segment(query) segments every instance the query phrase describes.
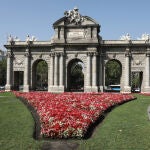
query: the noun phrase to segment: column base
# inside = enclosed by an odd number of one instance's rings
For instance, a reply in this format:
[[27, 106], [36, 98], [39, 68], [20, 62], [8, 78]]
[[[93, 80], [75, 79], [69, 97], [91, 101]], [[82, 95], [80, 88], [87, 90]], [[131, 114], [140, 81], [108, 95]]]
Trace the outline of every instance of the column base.
[[99, 86], [99, 92], [104, 92], [104, 87], [103, 86]]
[[150, 86], [146, 86], [146, 88], [145, 86], [142, 92], [145, 93], [150, 93]]
[[85, 86], [84, 88], [84, 92], [92, 92], [92, 90], [91, 86]]
[[48, 92], [52, 92], [53, 90], [53, 86], [48, 86]]
[[123, 93], [131, 93], [131, 86], [124, 86], [124, 90], [120, 92]]
[[12, 87], [10, 84], [6, 84], [5, 87], [5, 91], [11, 91]]
[[92, 86], [92, 92], [98, 92], [98, 87], [96, 86]]
[[57, 93], [63, 93], [64, 91], [64, 86], [49, 86], [48, 91], [48, 92]]
[[98, 92], [98, 87], [96, 86], [85, 86], [84, 91], [85, 92]]
[[29, 85], [24, 85], [23, 88], [23, 92], [29, 92]]
[[58, 89], [59, 87], [59, 92], [62, 93], [64, 92], [64, 86], [59, 86]]

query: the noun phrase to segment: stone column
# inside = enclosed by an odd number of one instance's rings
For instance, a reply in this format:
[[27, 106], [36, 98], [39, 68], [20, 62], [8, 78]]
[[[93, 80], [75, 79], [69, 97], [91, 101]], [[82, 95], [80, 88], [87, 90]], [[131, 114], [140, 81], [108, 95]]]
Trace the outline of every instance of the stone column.
[[53, 86], [54, 82], [54, 54], [52, 52], [50, 59], [51, 59], [50, 64], [50, 86]]
[[59, 92], [64, 92], [64, 81], [63, 83], [64, 79], [64, 53], [60, 53], [60, 57], [59, 66]]
[[95, 52], [93, 53], [92, 64], [92, 90], [93, 92], [97, 92], [98, 91], [97, 82], [97, 53]]
[[29, 49], [27, 48], [24, 56], [25, 56], [24, 70], [24, 86], [23, 91], [25, 92], [29, 92], [29, 60], [30, 54], [29, 53]]
[[13, 73], [13, 70], [12, 72], [13, 66], [12, 58], [12, 54], [11, 50], [8, 50], [7, 53], [7, 79], [6, 83], [5, 88], [6, 91], [10, 91], [12, 87], [12, 81], [13, 75], [12, 77]]
[[102, 53], [99, 57], [99, 66], [98, 64], [99, 68], [99, 88], [100, 92], [103, 92], [104, 90], [104, 75], [103, 62], [103, 57]]
[[86, 81], [85, 92], [91, 92], [91, 53], [89, 52], [87, 52], [87, 60], [86, 73]]
[[147, 50], [145, 62], [145, 81], [144, 92], [150, 92], [150, 50], [148, 47]]
[[63, 54], [62, 52], [60, 55], [60, 60], [59, 64], [60, 68], [58, 69], [60, 69], [59, 74], [60, 72], [59, 77], [59, 86], [63, 86], [64, 85], [63, 82], [64, 68], [63, 69], [64, 65]]
[[91, 88], [91, 54], [89, 53], [87, 53], [87, 75], [86, 73], [87, 81], [87, 86], [90, 86]]
[[54, 71], [54, 86], [58, 86], [58, 53], [55, 53], [55, 61], [54, 66], [55, 64]]
[[125, 55], [125, 61], [124, 76], [124, 91], [122, 92], [129, 93], [131, 92], [130, 79], [131, 72], [130, 71], [131, 66], [130, 65], [130, 57], [131, 55], [129, 51], [129, 48], [127, 48], [126, 51], [127, 51]]
[[52, 92], [53, 91], [54, 79], [54, 53], [51, 53], [50, 56], [50, 64], [48, 74], [49, 81], [48, 86], [48, 92]]

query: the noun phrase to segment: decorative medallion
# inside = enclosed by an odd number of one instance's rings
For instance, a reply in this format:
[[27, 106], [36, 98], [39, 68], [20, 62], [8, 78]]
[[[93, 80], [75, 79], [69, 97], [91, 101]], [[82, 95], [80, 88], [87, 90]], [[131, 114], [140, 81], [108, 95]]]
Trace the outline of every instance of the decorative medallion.
[[15, 62], [15, 66], [22, 66], [24, 61], [25, 60], [16, 59]]

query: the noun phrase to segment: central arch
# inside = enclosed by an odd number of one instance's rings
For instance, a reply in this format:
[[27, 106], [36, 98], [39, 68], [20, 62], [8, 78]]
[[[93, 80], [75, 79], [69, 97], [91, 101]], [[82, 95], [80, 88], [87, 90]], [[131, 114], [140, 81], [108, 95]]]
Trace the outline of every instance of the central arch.
[[32, 88], [33, 90], [42, 91], [46, 91], [48, 90], [47, 86], [48, 88], [48, 65], [46, 61], [42, 59], [40, 59], [36, 60], [33, 64], [32, 69]]
[[68, 63], [67, 70], [67, 90], [70, 91], [75, 92], [84, 91], [84, 64], [80, 59], [76, 59], [76, 58], [72, 60]]
[[107, 86], [106, 92], [107, 91], [115, 89], [113, 90], [117, 91], [120, 91], [120, 86], [122, 74], [122, 65], [120, 61], [115, 59], [112, 59], [108, 61], [105, 66], [105, 86]]

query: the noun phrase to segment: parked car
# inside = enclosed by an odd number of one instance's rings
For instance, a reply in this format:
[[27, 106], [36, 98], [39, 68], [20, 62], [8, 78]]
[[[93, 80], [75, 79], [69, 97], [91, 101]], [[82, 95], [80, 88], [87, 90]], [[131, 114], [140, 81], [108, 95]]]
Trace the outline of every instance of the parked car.
[[132, 92], [133, 92], [137, 93], [141, 91], [139, 87], [137, 88], [132, 88]]
[[22, 91], [23, 89], [23, 85], [19, 85], [19, 91]]
[[1, 84], [0, 89], [1, 90], [5, 90], [5, 86], [2, 86]]

